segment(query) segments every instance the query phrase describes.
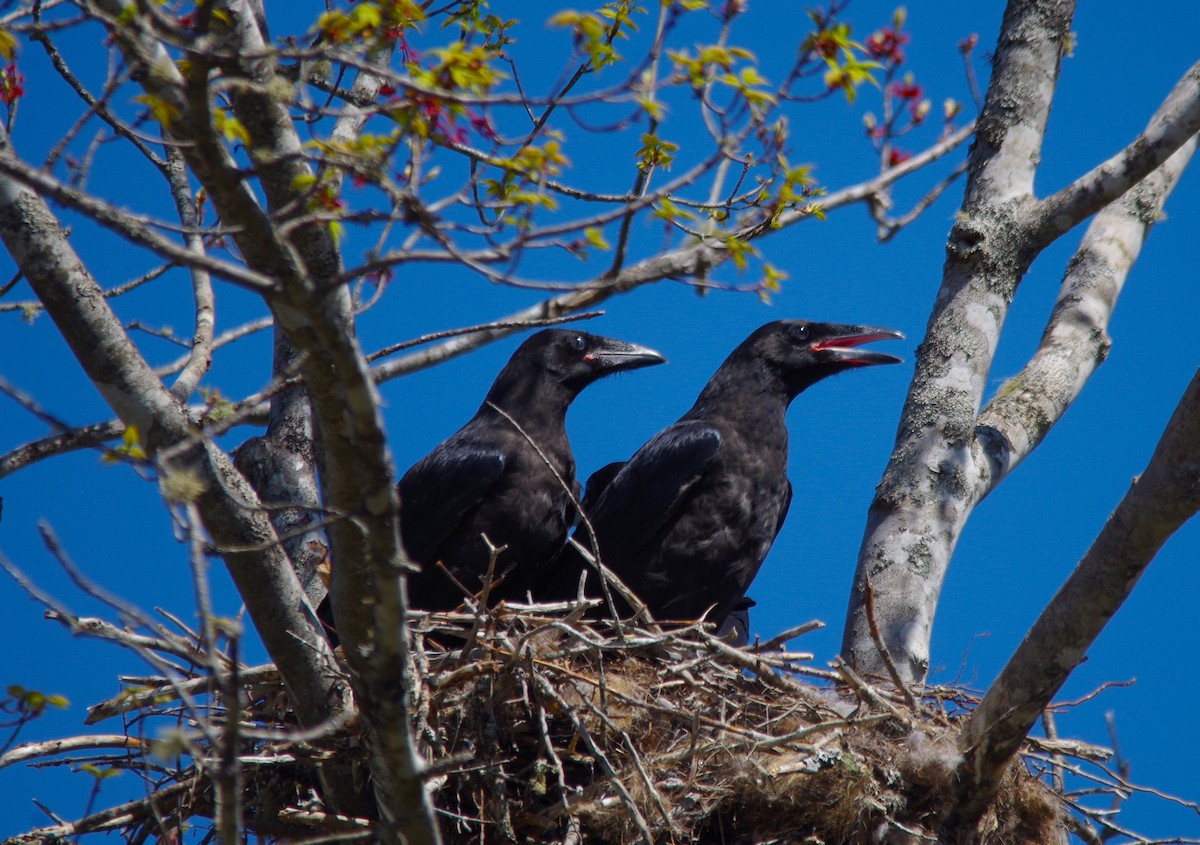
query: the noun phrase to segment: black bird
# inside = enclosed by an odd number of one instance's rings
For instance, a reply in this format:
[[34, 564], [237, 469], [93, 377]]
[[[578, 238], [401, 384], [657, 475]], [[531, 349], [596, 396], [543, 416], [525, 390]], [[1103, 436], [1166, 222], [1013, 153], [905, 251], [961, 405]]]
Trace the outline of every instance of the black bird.
[[[564, 425], [568, 405], [586, 386], [607, 375], [666, 362], [663, 357], [651, 349], [577, 331], [550, 329], [533, 334], [518, 348], [497, 377], [479, 410], [466, 425], [410, 468], [398, 483], [401, 540], [410, 559], [420, 565], [421, 571], [408, 577], [408, 593], [411, 606], [427, 610], [451, 609], [463, 601], [463, 589], [479, 591], [490, 561], [483, 535], [494, 545], [508, 547], [498, 558], [494, 575], [507, 574], [490, 598], [519, 597], [538, 570], [560, 550], [577, 515], [566, 486], [576, 493], [575, 466]], [[454, 580], [437, 565], [441, 561]]]
[[[643, 600], [656, 619], [694, 620], [708, 612], [708, 620], [721, 626], [734, 611], [742, 609], [742, 599], [783, 523], [793, 492], [787, 477], [786, 409], [797, 395], [815, 382], [850, 368], [900, 362], [897, 357], [855, 348], [870, 341], [903, 337], [899, 332], [882, 328], [785, 320], [761, 326], [733, 351], [704, 387], [694, 406], [674, 424], [654, 436], [626, 462], [607, 465], [589, 478], [583, 506], [594, 532], [602, 561]], [[553, 596], [574, 595], [584, 560], [576, 550], [568, 545], [556, 565]], [[581, 524], [575, 540], [588, 549], [592, 542]]]

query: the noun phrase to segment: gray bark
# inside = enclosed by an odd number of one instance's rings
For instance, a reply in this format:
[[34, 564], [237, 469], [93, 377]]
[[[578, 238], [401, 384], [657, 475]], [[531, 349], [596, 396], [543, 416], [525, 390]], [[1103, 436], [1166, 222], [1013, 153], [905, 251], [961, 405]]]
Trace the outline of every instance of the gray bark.
[[[208, 533], [223, 555], [250, 615], [295, 699], [299, 715], [310, 725], [342, 715], [349, 705], [342, 684], [333, 681], [336, 663], [270, 523], [258, 506], [254, 491], [236, 471], [228, 457], [212, 443], [195, 438], [185, 405], [162, 385], [139, 354], [66, 239], [60, 226], [42, 200], [11, 178], [0, 176], [0, 237], [90, 379], [125, 426], [135, 426], [161, 477], [182, 473], [196, 477], [204, 487], [198, 503]], [[6, 136], [0, 135], [0, 156], [16, 167]]]
[[[359, 620], [368, 596], [375, 600], [375, 625], [348, 626], [342, 634], [348, 645], [371, 642], [369, 649], [350, 648], [351, 678], [367, 724], [375, 788], [386, 841], [438, 842], [438, 832], [422, 779], [423, 763], [414, 744], [401, 682], [416, 683], [406, 666], [407, 632], [398, 573], [403, 562], [397, 531], [392, 465], [385, 440], [374, 381], [353, 335], [348, 294], [339, 282], [339, 257], [327, 228], [309, 219], [295, 176], [309, 174], [286, 104], [278, 98], [272, 64], [264, 58], [262, 32], [245, 2], [226, 3], [220, 33], [204, 51], [190, 52], [187, 76], [182, 75], [154, 34], [151, 18], [121, 0], [98, 0], [97, 7], [108, 19], [110, 33], [148, 95], [160, 101], [172, 115], [163, 128], [167, 143], [176, 143], [231, 234], [248, 266], [275, 282], [264, 295], [278, 331], [295, 352], [311, 403], [321, 492], [325, 511], [333, 516], [327, 533], [336, 582], [344, 584], [340, 601], [355, 608], [338, 616]], [[226, 80], [236, 80], [235, 112], [251, 137], [249, 147], [270, 211], [264, 210], [213, 128], [211, 81], [217, 69]], [[327, 668], [324, 679], [336, 677], [309, 605], [297, 594], [288, 598], [305, 609], [316, 638], [310, 660]], [[299, 584], [269, 522], [259, 516], [270, 532], [271, 554], [285, 564], [298, 593]], [[264, 638], [289, 635], [286, 626], [257, 626]], [[296, 701], [302, 719], [313, 702]]]
[[[273, 398], [266, 433], [249, 439], [235, 450], [235, 463], [270, 511], [270, 518], [312, 608], [317, 608], [328, 591], [318, 569], [329, 560], [328, 539], [320, 522], [320, 498], [310, 410], [302, 388], [292, 388]], [[290, 355], [290, 346], [277, 335], [275, 360], [279, 360], [281, 346]], [[286, 370], [276, 366], [272, 370], [277, 374]]]
[[958, 741], [965, 757], [957, 772], [960, 798], [949, 828], [965, 833], [978, 821], [998, 789], [1006, 767], [1028, 733], [1074, 668], [1082, 661], [1087, 650], [1130, 593], [1143, 572], [1168, 538], [1200, 509], [1200, 374], [1198, 370], [1180, 401], [1143, 473], [1136, 478], [1077, 567], [1039, 616], [964, 727]]
[[[1148, 227], [1190, 153], [1189, 139], [1200, 129], [1200, 68], [1192, 68], [1151, 119], [1147, 129], [1123, 151], [1042, 202], [1033, 196], [1033, 182], [1045, 126], [1074, 7], [1070, 0], [1013, 0], [1007, 7], [995, 53], [992, 76], [977, 128], [963, 204], [949, 235], [943, 280], [921, 345], [891, 458], [871, 504], [848, 609], [841, 654], [860, 672], [886, 677], [886, 666], [870, 634], [863, 588], [869, 578], [876, 600], [876, 619], [885, 647], [907, 683], [923, 682], [929, 663], [929, 641], [941, 586], [957, 541], [972, 510], [1043, 437], [1075, 397], [1108, 348], [1104, 329], [1116, 295]], [[1128, 208], [1097, 220], [1068, 269], [1055, 310], [1034, 360], [981, 411], [993, 357], [1010, 303], [1029, 265], [1048, 244], [1143, 180], [1185, 144], [1188, 150], [1165, 167], [1157, 182]], [[1105, 268], [1101, 277], [1087, 275], [1088, 263]]]

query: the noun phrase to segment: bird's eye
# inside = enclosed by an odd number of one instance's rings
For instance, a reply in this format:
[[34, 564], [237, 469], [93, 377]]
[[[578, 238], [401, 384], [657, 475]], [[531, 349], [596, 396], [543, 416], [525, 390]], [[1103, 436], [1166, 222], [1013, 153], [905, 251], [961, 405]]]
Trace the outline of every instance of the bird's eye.
[[583, 351], [586, 346], [586, 340], [581, 336], [576, 336], [571, 339], [570, 344], [572, 348], [578, 351]]
[[797, 340], [802, 341], [807, 341], [809, 337], [809, 329], [807, 325], [802, 324], [791, 327], [791, 335]]

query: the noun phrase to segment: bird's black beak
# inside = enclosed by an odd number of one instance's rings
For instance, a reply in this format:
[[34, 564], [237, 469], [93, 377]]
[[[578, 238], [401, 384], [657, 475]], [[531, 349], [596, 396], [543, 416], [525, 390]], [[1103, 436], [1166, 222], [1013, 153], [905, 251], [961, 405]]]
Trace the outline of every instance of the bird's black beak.
[[649, 348], [609, 338], [605, 338], [586, 353], [584, 360], [595, 363], [598, 369], [606, 373], [629, 370], [666, 363], [666, 359], [657, 352]]
[[904, 335], [897, 331], [880, 327], [848, 325], [833, 327], [834, 331], [812, 344], [812, 350], [821, 353], [821, 358], [824, 362], [855, 366], [902, 363], [901, 359], [888, 354], [858, 349], [860, 345], [880, 340], [893, 339], [903, 339]]

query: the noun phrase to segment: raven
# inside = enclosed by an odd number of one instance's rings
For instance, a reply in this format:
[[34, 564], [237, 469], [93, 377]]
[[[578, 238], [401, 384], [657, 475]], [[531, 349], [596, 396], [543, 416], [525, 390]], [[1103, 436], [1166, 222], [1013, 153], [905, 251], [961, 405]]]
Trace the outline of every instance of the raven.
[[[783, 523], [793, 493], [787, 477], [786, 409], [797, 395], [817, 381], [853, 367], [900, 362], [893, 356], [854, 348], [871, 341], [903, 337], [898, 331], [876, 327], [783, 320], [762, 325], [732, 352], [708, 382], [692, 408], [675, 423], [653, 437], [626, 462], [607, 465], [589, 478], [583, 504], [602, 560], [644, 603], [657, 619], [694, 620], [705, 616], [720, 627], [732, 613], [745, 607], [742, 599]], [[585, 560], [570, 544], [559, 557], [550, 595], [573, 595]], [[581, 524], [575, 539], [583, 548], [591, 548], [591, 538]]]
[[584, 388], [605, 375], [666, 362], [652, 349], [575, 331], [548, 328], [531, 336], [518, 348], [498, 375], [473, 419], [408, 470], [398, 483], [401, 540], [410, 559], [422, 568], [407, 579], [410, 605], [425, 610], [449, 610], [462, 602], [464, 590], [478, 592], [490, 565], [486, 540], [505, 549], [498, 557], [494, 575], [507, 577], [489, 596], [493, 599], [520, 596], [532, 576], [560, 550], [577, 515], [572, 499], [577, 489], [575, 466], [564, 426], [568, 405]]

